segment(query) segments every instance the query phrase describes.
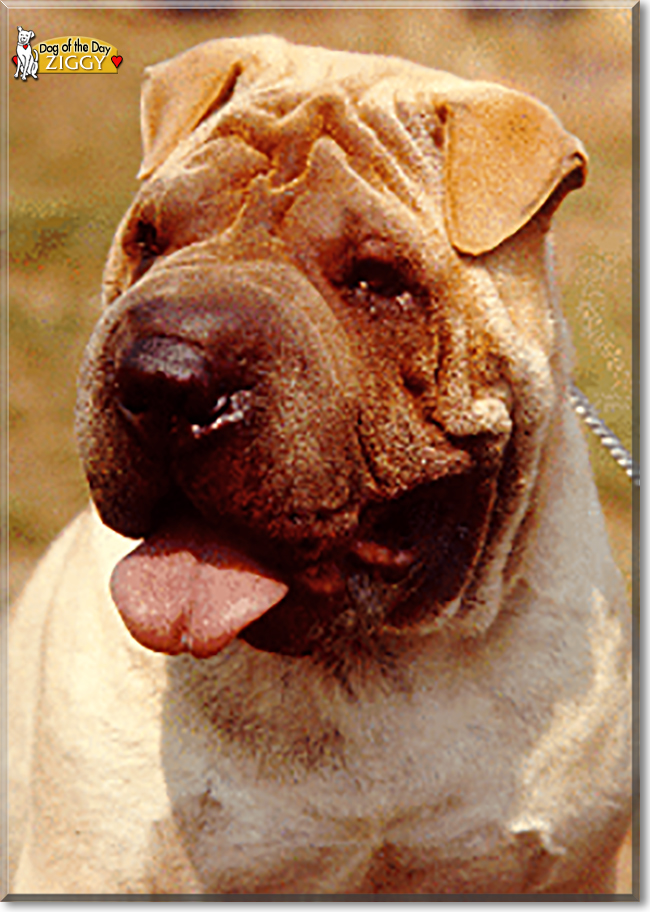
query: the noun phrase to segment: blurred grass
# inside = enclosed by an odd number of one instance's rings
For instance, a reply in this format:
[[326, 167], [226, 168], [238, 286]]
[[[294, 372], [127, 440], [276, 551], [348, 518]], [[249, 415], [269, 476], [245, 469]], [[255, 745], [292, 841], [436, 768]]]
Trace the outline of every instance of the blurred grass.
[[[9, 35], [21, 24], [37, 33], [33, 43], [66, 34], [88, 35], [114, 44], [124, 59], [118, 74], [110, 79], [83, 74], [66, 79], [43, 73], [36, 82], [9, 79], [10, 203], [10, 458], [11, 590], [14, 594], [47, 544], [86, 501], [86, 487], [77, 459], [72, 429], [76, 374], [84, 345], [97, 318], [102, 266], [115, 228], [137, 185], [135, 177], [139, 162], [139, 85], [143, 68], [208, 38], [270, 32], [298, 41], [349, 50], [395, 54], [470, 78], [492, 79], [526, 91], [545, 101], [584, 143], [591, 157], [588, 187], [566, 199], [555, 220], [558, 280], [576, 346], [576, 380], [627, 446], [631, 446], [631, 234], [631, 13], [614, 9], [531, 10], [385, 9], [212, 10], [58, 9], [9, 10]], [[617, 558], [629, 581], [631, 540], [631, 488], [620, 468], [593, 442], [592, 458]]]

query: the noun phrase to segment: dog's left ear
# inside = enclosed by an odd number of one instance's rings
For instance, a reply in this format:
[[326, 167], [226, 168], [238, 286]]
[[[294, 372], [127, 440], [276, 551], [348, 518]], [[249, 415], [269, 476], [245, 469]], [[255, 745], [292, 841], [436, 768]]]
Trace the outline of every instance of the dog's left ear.
[[477, 84], [470, 91], [437, 107], [437, 114], [446, 135], [445, 168], [445, 217], [450, 240], [459, 251], [476, 256], [492, 250], [519, 230], [548, 203], [549, 215], [569, 191], [583, 185], [586, 176], [587, 156], [579, 140], [565, 131], [553, 113], [542, 104], [527, 95], [494, 85]]

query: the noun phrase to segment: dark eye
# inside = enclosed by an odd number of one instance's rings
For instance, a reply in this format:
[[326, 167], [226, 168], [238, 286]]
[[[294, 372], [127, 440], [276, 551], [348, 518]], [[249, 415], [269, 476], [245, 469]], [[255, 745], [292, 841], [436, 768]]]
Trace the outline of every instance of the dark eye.
[[349, 293], [357, 303], [365, 305], [369, 308], [370, 313], [374, 315], [379, 307], [389, 304], [396, 304], [399, 308], [411, 302], [412, 298], [405, 278], [402, 271], [397, 266], [390, 262], [379, 260], [364, 260], [355, 264], [346, 282]]
[[162, 247], [159, 241], [158, 234], [155, 226], [148, 222], [144, 221], [138, 221], [136, 228], [135, 235], [133, 239], [133, 244], [139, 251], [142, 257], [154, 257], [159, 256], [162, 251]]
[[391, 263], [375, 260], [367, 260], [356, 264], [350, 277], [349, 284], [352, 290], [357, 290], [363, 292], [369, 292], [386, 297], [393, 297], [399, 295], [406, 288], [399, 272]]
[[161, 242], [156, 227], [150, 222], [140, 219], [135, 225], [125, 241], [124, 246], [127, 253], [136, 260], [136, 266], [132, 281], [139, 279], [153, 264], [156, 258], [164, 252], [164, 246]]

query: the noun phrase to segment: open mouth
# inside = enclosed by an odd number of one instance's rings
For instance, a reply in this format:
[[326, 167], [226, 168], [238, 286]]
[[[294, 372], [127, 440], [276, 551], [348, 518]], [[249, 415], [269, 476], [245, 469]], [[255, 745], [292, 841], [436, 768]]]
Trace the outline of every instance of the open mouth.
[[426, 629], [462, 597], [480, 557], [487, 533], [496, 483], [494, 478], [481, 478], [477, 471], [423, 485], [388, 504], [371, 504], [362, 513], [358, 529], [333, 556], [295, 575], [286, 596], [242, 631], [241, 637], [258, 648], [296, 655], [325, 652], [330, 648], [340, 651], [344, 642], [352, 648], [386, 633], [397, 634]]
[[311, 563], [297, 558], [289, 546], [265, 543], [260, 536], [228, 527], [212, 527], [185, 505], [162, 522], [158, 529], [116, 566], [111, 582], [113, 597], [129, 631], [144, 647], [170, 654], [188, 652], [200, 658], [217, 654], [237, 635], [258, 649], [296, 656], [354, 649], [389, 632], [395, 634], [425, 628], [461, 598], [479, 559], [487, 532], [495, 488], [494, 476], [484, 476], [476, 470], [424, 484], [392, 501], [368, 504], [361, 512], [357, 528]]

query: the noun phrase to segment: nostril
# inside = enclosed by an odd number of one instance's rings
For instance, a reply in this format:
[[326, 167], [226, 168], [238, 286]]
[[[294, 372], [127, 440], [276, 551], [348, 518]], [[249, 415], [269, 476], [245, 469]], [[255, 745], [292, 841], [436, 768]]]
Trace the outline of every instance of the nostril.
[[222, 363], [220, 371], [209, 363], [201, 350], [192, 344], [170, 337], [149, 337], [136, 341], [117, 355], [115, 369], [115, 389], [118, 406], [123, 416], [140, 431], [150, 437], [159, 439], [161, 433], [178, 433], [190, 435], [197, 440], [207, 436], [227, 425], [239, 422], [244, 418], [250, 406], [251, 393]]
[[213, 407], [213, 379], [205, 358], [200, 350], [193, 346], [177, 339], [165, 337], [150, 337], [135, 342], [117, 357], [115, 381], [117, 399], [122, 409], [134, 416], [140, 417], [149, 413], [186, 416], [190, 420], [195, 420], [197, 415], [208, 415]]
[[195, 421], [190, 420], [191, 432], [195, 439], [200, 439], [218, 430], [228, 424], [236, 423], [244, 419], [250, 404], [251, 390], [242, 389], [230, 394], [220, 396], [209, 415], [202, 415]]

